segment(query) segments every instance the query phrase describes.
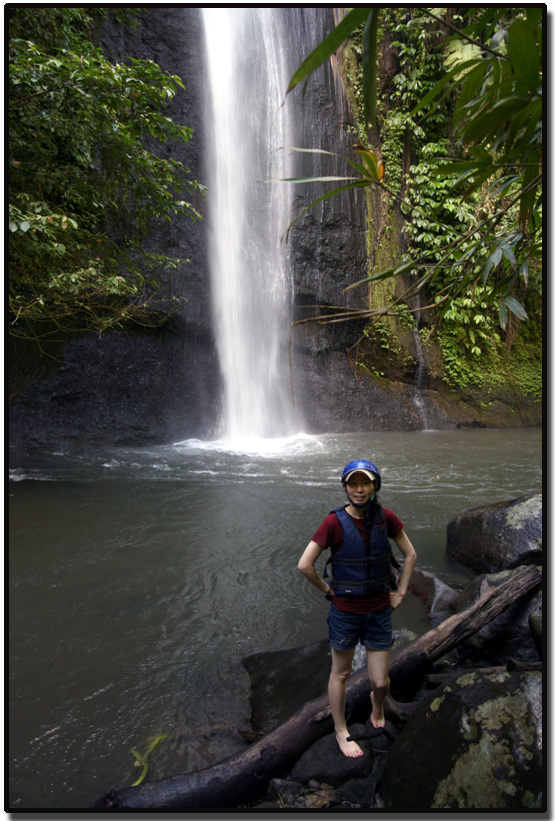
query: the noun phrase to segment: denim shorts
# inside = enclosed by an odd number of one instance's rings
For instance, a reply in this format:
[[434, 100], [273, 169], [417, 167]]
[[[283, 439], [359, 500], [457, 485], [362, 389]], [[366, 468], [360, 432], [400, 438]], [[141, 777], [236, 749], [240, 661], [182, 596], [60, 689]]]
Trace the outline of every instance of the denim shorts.
[[359, 640], [365, 648], [372, 650], [389, 650], [393, 646], [392, 627], [392, 606], [379, 611], [365, 614], [359, 614], [340, 611], [332, 603], [327, 621], [329, 629], [329, 643], [332, 648], [339, 650], [346, 650], [355, 648]]

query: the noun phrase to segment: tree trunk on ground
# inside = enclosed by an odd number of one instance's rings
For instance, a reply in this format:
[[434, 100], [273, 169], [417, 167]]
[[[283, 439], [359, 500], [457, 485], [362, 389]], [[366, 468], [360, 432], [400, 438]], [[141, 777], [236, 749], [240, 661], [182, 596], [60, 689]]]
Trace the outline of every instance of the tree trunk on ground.
[[[234, 808], [264, 794], [268, 783], [273, 778], [287, 773], [302, 754], [320, 737], [331, 732], [333, 728], [327, 695], [306, 704], [284, 723], [245, 750], [212, 767], [139, 786], [110, 791], [96, 802], [94, 809], [156, 809], [179, 808], [187, 809]], [[478, 600], [463, 611], [447, 619], [437, 627], [391, 654], [390, 677], [392, 684], [422, 676], [430, 665], [497, 616], [507, 607], [540, 585], [542, 579], [541, 570], [532, 565], [515, 571], [508, 580], [494, 588], [484, 579]], [[351, 676], [347, 685], [347, 709], [350, 713], [369, 701], [370, 683], [363, 668]]]

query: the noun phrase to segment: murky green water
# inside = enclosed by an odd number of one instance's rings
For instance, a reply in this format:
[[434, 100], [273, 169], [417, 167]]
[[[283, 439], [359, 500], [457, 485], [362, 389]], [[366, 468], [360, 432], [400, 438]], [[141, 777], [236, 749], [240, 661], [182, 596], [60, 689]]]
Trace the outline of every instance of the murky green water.
[[[9, 680], [10, 770], [10, 809], [87, 808], [111, 787], [129, 786], [135, 778], [130, 747], [144, 749], [147, 737], [181, 728], [229, 721], [223, 692], [230, 667], [247, 654], [307, 643], [325, 637], [327, 606], [296, 570], [297, 559], [327, 512], [344, 501], [339, 478], [344, 464], [354, 458], [371, 458], [382, 470], [381, 502], [399, 515], [418, 552], [418, 564], [453, 585], [463, 584], [468, 575], [444, 559], [446, 521], [465, 509], [541, 491], [542, 441], [540, 430], [330, 435], [261, 443], [250, 452], [216, 443], [189, 442], [173, 446], [46, 457], [13, 466], [9, 491], [10, 538], [9, 559], [10, 653]], [[418, 604], [407, 600], [395, 614], [396, 624], [423, 632], [428, 624]]]

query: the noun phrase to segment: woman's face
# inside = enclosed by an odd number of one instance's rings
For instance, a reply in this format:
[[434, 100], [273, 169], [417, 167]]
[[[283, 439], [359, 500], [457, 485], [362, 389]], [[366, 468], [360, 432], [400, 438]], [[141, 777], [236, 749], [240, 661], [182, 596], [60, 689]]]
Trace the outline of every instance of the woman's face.
[[375, 491], [375, 482], [370, 479], [365, 473], [360, 472], [356, 472], [349, 477], [345, 486], [349, 500], [356, 505], [365, 505], [370, 501], [372, 496]]

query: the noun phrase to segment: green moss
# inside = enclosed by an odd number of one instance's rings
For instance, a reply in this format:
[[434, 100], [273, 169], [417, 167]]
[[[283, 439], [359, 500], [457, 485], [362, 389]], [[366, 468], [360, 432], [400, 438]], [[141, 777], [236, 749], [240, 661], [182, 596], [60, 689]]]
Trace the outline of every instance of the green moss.
[[[362, 32], [356, 32], [344, 54], [346, 85], [353, 112], [353, 129], [356, 139], [380, 155], [386, 168], [384, 181], [391, 194], [377, 187], [365, 188], [368, 218], [367, 247], [369, 274], [401, 265], [408, 245], [416, 254], [437, 254], [451, 240], [454, 231], [464, 230], [474, 219], [475, 205], [469, 201], [461, 202], [450, 182], [438, 177], [435, 170], [453, 150], [448, 141], [449, 100], [415, 123], [410, 115], [415, 105], [443, 74], [443, 60], [440, 40], [423, 9], [391, 7], [381, 9], [379, 28], [378, 85], [378, 131], [367, 131], [363, 122], [362, 83]], [[464, 395], [461, 422], [484, 419], [485, 424], [500, 424], [533, 418], [517, 406], [521, 399], [538, 403], [542, 395], [542, 362], [541, 293], [520, 295], [531, 319], [515, 329], [517, 323], [505, 334], [501, 333], [496, 305], [483, 298], [479, 284], [472, 293], [453, 301], [426, 356], [432, 389], [449, 398], [445, 406], [453, 407], [453, 394]], [[380, 379], [412, 382], [415, 368], [414, 320], [408, 305], [402, 304], [395, 315], [371, 321], [358, 354], [360, 368]], [[411, 279], [396, 278], [368, 284], [368, 308], [381, 310], [403, 295]], [[439, 273], [421, 299], [430, 304], [444, 286]], [[400, 194], [408, 204], [402, 207], [394, 194]], [[424, 327], [422, 331], [423, 342], [430, 329]], [[427, 324], [429, 314], [420, 317]]]

